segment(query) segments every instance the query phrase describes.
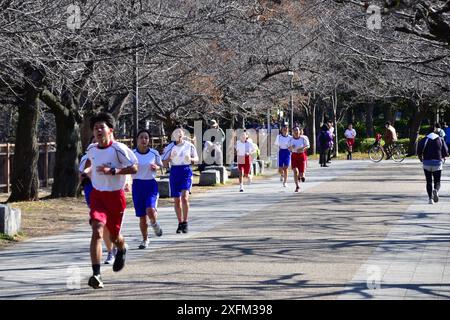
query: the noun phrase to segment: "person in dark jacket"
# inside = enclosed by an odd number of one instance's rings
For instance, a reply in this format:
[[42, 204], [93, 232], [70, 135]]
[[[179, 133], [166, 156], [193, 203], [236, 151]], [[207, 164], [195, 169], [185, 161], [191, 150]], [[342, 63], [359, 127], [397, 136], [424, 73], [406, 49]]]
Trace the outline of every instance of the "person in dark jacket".
[[[444, 140], [439, 135], [439, 128], [432, 126], [428, 135], [419, 141], [417, 151], [419, 158], [423, 163], [423, 167], [426, 179], [426, 187], [429, 198], [429, 203], [432, 204], [439, 201], [439, 195], [438, 195], [440, 187], [441, 175], [443, 164], [443, 159], [448, 156], [448, 148]], [[433, 187], [433, 179], [434, 181], [434, 190]]]
[[329, 131], [327, 124], [324, 124], [322, 127], [317, 139], [319, 148], [320, 156], [319, 163], [321, 167], [328, 167], [327, 163], [328, 153], [328, 152], [332, 145], [332, 141], [333, 139], [332, 135]]

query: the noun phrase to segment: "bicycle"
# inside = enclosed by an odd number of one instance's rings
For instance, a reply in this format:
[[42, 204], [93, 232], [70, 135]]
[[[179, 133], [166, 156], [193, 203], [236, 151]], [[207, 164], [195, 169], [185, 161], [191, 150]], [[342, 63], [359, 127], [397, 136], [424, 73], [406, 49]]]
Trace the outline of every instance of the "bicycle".
[[394, 162], [402, 162], [406, 156], [406, 152], [401, 144], [395, 143], [389, 147], [385, 152], [384, 148], [381, 145], [381, 134], [377, 134], [375, 137], [375, 141], [371, 148], [369, 149], [368, 154], [370, 159], [374, 162], [380, 162], [386, 155], [387, 157], [387, 151]]

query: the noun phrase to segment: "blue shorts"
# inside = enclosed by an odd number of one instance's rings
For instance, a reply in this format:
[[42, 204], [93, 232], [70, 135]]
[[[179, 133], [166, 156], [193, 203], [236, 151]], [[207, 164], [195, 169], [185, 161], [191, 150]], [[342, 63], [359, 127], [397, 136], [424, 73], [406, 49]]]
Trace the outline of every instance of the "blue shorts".
[[186, 190], [190, 190], [192, 186], [192, 171], [189, 165], [180, 165], [178, 166], [172, 166], [170, 170], [170, 176], [169, 180], [170, 184], [170, 197], [181, 197], [182, 191]]
[[281, 149], [279, 150], [278, 159], [278, 166], [279, 168], [284, 167], [288, 167], [290, 166], [291, 158], [291, 153], [289, 149]]
[[89, 208], [90, 206], [90, 193], [92, 192], [93, 188], [92, 182], [89, 182], [85, 184], [83, 188], [84, 190], [84, 194], [86, 202]]
[[137, 179], [133, 179], [132, 190], [132, 196], [135, 209], [135, 213], [137, 217], [145, 217], [147, 208], [157, 208], [157, 201], [159, 196], [158, 189], [158, 184], [155, 179], [145, 180]]

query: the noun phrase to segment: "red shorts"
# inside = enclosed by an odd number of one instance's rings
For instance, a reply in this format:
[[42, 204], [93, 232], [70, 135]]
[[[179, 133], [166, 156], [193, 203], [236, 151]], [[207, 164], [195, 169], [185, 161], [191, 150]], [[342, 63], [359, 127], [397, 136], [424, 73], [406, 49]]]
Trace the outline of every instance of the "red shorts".
[[353, 138], [348, 138], [347, 137], [346, 142], [349, 147], [352, 147], [354, 145], [355, 141], [355, 139]]
[[250, 174], [251, 165], [250, 156], [246, 154], [245, 158], [242, 156], [238, 156], [237, 159], [238, 163], [238, 167], [239, 171], [244, 171], [244, 175], [246, 176]]
[[111, 235], [116, 236], [120, 234], [124, 212], [126, 207], [126, 202], [125, 195], [123, 190], [113, 191], [99, 191], [94, 188], [90, 195], [90, 216], [91, 220], [96, 220], [105, 224]]
[[301, 173], [304, 173], [306, 168], [307, 160], [307, 156], [306, 152], [302, 152], [304, 153], [292, 153], [291, 158], [291, 165], [292, 169], [296, 168], [299, 169], [300, 174]]

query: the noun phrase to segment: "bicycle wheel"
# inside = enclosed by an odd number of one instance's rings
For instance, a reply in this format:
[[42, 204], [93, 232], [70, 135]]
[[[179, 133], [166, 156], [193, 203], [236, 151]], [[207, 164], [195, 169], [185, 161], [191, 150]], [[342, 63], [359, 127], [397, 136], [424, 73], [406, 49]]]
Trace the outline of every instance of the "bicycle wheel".
[[368, 152], [369, 158], [374, 162], [379, 162], [383, 159], [384, 155], [382, 148], [379, 146], [374, 146], [370, 148]]
[[401, 162], [405, 159], [406, 155], [406, 153], [403, 148], [402, 146], [395, 146], [392, 151], [392, 157], [393, 161], [397, 162]]

